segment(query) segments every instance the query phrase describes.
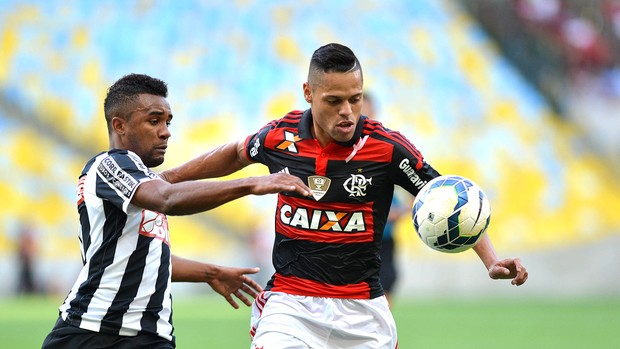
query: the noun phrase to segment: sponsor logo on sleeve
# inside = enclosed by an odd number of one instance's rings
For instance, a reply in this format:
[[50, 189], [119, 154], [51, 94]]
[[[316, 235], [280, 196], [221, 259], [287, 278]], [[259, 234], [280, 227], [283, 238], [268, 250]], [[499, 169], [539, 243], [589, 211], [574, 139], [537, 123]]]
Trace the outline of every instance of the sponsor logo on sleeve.
[[414, 185], [416, 187], [419, 189], [423, 189], [422, 188], [427, 182], [421, 179], [418, 175], [413, 166], [410, 165], [409, 159], [404, 158], [401, 162], [400, 161], [399, 167]]
[[249, 152], [250, 157], [254, 158], [255, 157], [258, 155], [258, 150], [260, 146], [260, 141], [258, 137], [257, 136]]
[[102, 160], [97, 169], [104, 179], [108, 182], [115, 188], [121, 192], [124, 196], [129, 197], [136, 188], [138, 184], [138, 181], [125, 171], [110, 157], [107, 157]]

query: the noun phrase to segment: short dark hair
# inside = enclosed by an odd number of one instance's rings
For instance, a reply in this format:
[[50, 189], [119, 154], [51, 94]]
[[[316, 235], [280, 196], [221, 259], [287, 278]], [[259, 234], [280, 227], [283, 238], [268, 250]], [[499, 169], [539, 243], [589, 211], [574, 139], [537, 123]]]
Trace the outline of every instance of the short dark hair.
[[308, 82], [312, 83], [313, 78], [318, 73], [329, 73], [333, 72], [344, 73], [359, 70], [363, 77], [362, 67], [359, 61], [351, 49], [341, 44], [335, 43], [330, 43], [315, 50], [311, 58], [308, 75]]
[[164, 81], [149, 76], [144, 74], [128, 74], [119, 79], [108, 89], [106, 97], [104, 101], [104, 114], [109, 127], [114, 114], [135, 101], [138, 95], [143, 94], [149, 94], [158, 96], [167, 97], [168, 92], [167, 85]]

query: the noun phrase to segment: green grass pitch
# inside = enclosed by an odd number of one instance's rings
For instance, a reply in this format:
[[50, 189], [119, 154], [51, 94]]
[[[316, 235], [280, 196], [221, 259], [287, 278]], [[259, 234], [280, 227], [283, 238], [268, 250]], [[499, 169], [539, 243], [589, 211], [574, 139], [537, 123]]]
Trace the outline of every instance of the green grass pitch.
[[[551, 349], [620, 348], [620, 299], [597, 299], [538, 300], [421, 300], [395, 299], [392, 310], [397, 323], [400, 349], [417, 348], [434, 349], [453, 348], [468, 349], [503, 348]], [[174, 316], [178, 349], [204, 348], [249, 348], [249, 308], [235, 310], [217, 296], [187, 299], [175, 298]], [[18, 298], [0, 299], [0, 342], [4, 348], [39, 348], [43, 339], [56, 320], [57, 308], [62, 299], [58, 298]]]

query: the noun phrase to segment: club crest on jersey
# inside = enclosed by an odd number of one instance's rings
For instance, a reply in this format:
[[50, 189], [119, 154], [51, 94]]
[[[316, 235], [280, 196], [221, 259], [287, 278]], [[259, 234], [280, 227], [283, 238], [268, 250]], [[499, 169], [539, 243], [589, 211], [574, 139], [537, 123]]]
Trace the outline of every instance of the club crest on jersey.
[[288, 131], [284, 131], [284, 140], [275, 146], [275, 149], [283, 151], [288, 151], [292, 153], [298, 153], [298, 150], [295, 144], [297, 142], [303, 139], [298, 136], [298, 135], [292, 132]]
[[346, 180], [343, 185], [344, 189], [348, 192], [350, 197], [355, 197], [366, 196], [367, 192], [367, 186], [372, 184], [372, 178], [367, 178], [360, 174], [351, 174], [351, 177]]
[[331, 179], [321, 176], [308, 176], [308, 186], [310, 187], [313, 197], [318, 201], [325, 195], [329, 188], [331, 183]]

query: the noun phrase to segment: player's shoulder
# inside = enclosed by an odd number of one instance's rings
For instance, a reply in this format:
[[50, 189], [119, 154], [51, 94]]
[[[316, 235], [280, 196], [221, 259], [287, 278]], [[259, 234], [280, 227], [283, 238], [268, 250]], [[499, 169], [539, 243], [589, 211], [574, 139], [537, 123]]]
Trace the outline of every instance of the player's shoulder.
[[368, 117], [364, 117], [362, 121], [363, 123], [363, 134], [386, 141], [391, 142], [398, 141], [402, 138], [405, 138], [399, 131], [393, 130], [387, 127], [381, 122], [377, 120]]
[[121, 169], [125, 171], [129, 170], [131, 171], [135, 170], [147, 173], [151, 172], [149, 168], [147, 167], [139, 156], [131, 150], [123, 149], [113, 149], [102, 153], [95, 158], [98, 159], [94, 162], [97, 166], [98, 169], [109, 169], [112, 173], [117, 172]]
[[281, 118], [271, 120], [266, 124], [262, 127], [259, 133], [276, 129], [283, 128], [294, 128], [298, 127], [302, 119], [304, 111], [298, 110], [294, 110], [289, 112]]
[[300, 110], [295, 110], [291, 111], [281, 118], [274, 121], [277, 123], [278, 127], [294, 127], [298, 125], [301, 121], [304, 114], [304, 111]]
[[386, 127], [384, 124], [377, 120], [369, 118], [364, 118], [363, 134], [367, 135], [376, 140], [390, 144], [397, 149], [401, 149], [409, 153], [419, 154], [419, 152], [411, 141], [399, 131]]

